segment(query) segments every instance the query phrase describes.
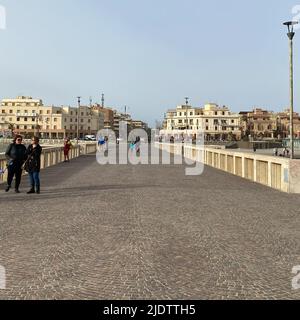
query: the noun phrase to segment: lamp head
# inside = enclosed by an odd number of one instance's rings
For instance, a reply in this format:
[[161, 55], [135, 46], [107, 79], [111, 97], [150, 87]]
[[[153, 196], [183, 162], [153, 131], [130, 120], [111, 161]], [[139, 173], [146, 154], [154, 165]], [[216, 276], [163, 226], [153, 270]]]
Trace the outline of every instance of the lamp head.
[[287, 26], [288, 30], [288, 34], [287, 34], [290, 40], [292, 40], [295, 34], [294, 30], [294, 26], [298, 24], [298, 21], [289, 21], [282, 24], [286, 26]]

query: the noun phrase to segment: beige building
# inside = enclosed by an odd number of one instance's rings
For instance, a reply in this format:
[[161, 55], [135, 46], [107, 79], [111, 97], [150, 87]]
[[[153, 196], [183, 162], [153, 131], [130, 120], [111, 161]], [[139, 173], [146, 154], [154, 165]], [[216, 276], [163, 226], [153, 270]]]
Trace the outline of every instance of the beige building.
[[195, 108], [191, 106], [182, 105], [173, 110], [169, 110], [166, 114], [164, 124], [164, 130], [160, 130], [162, 135], [175, 135], [187, 133], [191, 136], [197, 133], [201, 129], [204, 133], [206, 140], [218, 140], [231, 138], [239, 140], [241, 138], [240, 117], [237, 113], [231, 113], [227, 106], [220, 107], [216, 104], [210, 103], [201, 108]]
[[131, 125], [132, 123], [132, 128], [135, 129], [140, 129], [147, 130], [148, 128], [148, 124], [140, 120], [132, 120]]
[[12, 132], [16, 134], [21, 134], [26, 137], [30, 137], [35, 134], [39, 135], [43, 138], [55, 138], [62, 139], [66, 137], [75, 138], [77, 137], [77, 129], [79, 123], [79, 135], [82, 139], [86, 135], [90, 134], [95, 134], [104, 127], [104, 114], [97, 110], [94, 110], [86, 106], [81, 106], [78, 114], [78, 108], [67, 106], [55, 107], [57, 106], [44, 106], [42, 100], [36, 100], [29, 97], [20, 96], [15, 99], [5, 99], [1, 101], [0, 116], [0, 131], [5, 132]]
[[[243, 136], [247, 136], [254, 139], [271, 138], [278, 138], [280, 139], [289, 137], [290, 131], [290, 113], [288, 109], [282, 112], [274, 112], [262, 109], [263, 108], [255, 108], [251, 111], [240, 112], [242, 128], [243, 132]], [[298, 113], [294, 113], [293, 118], [294, 129], [294, 133], [295, 137], [300, 137], [300, 117]]]

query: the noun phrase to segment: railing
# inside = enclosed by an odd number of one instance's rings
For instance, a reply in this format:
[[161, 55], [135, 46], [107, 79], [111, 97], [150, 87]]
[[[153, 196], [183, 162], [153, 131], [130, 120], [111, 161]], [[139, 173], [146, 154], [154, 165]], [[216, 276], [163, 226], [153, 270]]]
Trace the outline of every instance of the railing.
[[[41, 156], [41, 169], [44, 169], [48, 167], [56, 165], [64, 161], [64, 147], [47, 147], [43, 149]], [[76, 145], [70, 149], [70, 160], [78, 157], [81, 155], [95, 153], [98, 144], [94, 143], [90, 144]], [[0, 154], [0, 169], [5, 170], [6, 168], [7, 160], [4, 154]], [[4, 174], [0, 174], [0, 183], [6, 180], [7, 176], [7, 170]]]
[[[63, 145], [65, 140], [63, 139], [40, 139], [40, 144], [43, 145]], [[0, 144], [10, 144], [12, 141], [12, 139], [2, 138], [0, 140]], [[79, 140], [79, 144], [93, 144], [97, 143], [95, 141], [91, 141]], [[31, 140], [32, 139], [23, 139], [23, 140], [25, 144], [29, 144]], [[72, 140], [73, 145], [77, 144], [77, 140], [75, 139], [76, 140]]]
[[230, 151], [218, 149], [193, 146], [184, 146], [181, 144], [155, 143], [159, 148], [168, 152], [180, 155], [184, 152], [184, 156], [195, 161], [200, 161], [207, 165], [215, 168], [270, 187], [284, 192], [295, 193], [300, 193], [300, 160], [291, 160], [287, 158], [279, 157], [236, 151]]

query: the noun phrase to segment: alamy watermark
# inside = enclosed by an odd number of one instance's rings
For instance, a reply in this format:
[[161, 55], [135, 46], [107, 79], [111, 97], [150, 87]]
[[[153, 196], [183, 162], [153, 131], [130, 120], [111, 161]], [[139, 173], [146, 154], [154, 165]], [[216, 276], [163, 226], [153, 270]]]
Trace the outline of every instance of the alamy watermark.
[[0, 30], [5, 30], [6, 28], [6, 8], [4, 6], [0, 5]]
[[[204, 168], [204, 132], [199, 130], [191, 136], [183, 133], [179, 136], [175, 137], [170, 135], [161, 137], [158, 130], [151, 130], [151, 138], [146, 131], [142, 129], [138, 129], [132, 130], [128, 135], [127, 122], [120, 122], [119, 131], [119, 138], [117, 139], [114, 131], [109, 129], [100, 130], [97, 135], [98, 146], [96, 156], [97, 162], [102, 165], [111, 164], [115, 165], [117, 164], [122, 165], [129, 164], [136, 165], [140, 164], [147, 165], [165, 165], [174, 164], [181, 165], [186, 163], [185, 174], [189, 176], [198, 175], [202, 175]], [[163, 152], [159, 152], [161, 147]], [[159, 144], [160, 141], [164, 143]]]
[[299, 290], [300, 288], [300, 265], [296, 266], [294, 266], [292, 270], [292, 273], [295, 274], [295, 277], [293, 277], [292, 282], [292, 288], [295, 290]]
[[0, 265], [0, 290], [5, 290], [6, 288], [6, 271], [4, 267]]

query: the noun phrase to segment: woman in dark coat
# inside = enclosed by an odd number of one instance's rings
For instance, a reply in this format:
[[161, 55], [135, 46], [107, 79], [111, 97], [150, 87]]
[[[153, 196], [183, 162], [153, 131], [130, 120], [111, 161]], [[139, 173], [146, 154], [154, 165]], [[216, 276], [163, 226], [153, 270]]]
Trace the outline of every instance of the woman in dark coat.
[[16, 193], [20, 193], [19, 188], [21, 180], [22, 172], [22, 167], [25, 161], [26, 157], [26, 148], [22, 143], [22, 136], [18, 135], [14, 138], [14, 139], [13, 143], [9, 145], [7, 149], [5, 154], [8, 161], [8, 165], [7, 166], [8, 169], [7, 186], [5, 191], [8, 192], [11, 188], [12, 182], [15, 175], [15, 191]]
[[38, 137], [34, 137], [33, 136], [31, 145], [28, 146], [27, 151], [27, 159], [25, 165], [25, 170], [28, 172], [31, 189], [26, 193], [31, 194], [35, 193], [40, 194], [40, 175], [41, 158], [42, 148], [39, 143], [39, 139]]

